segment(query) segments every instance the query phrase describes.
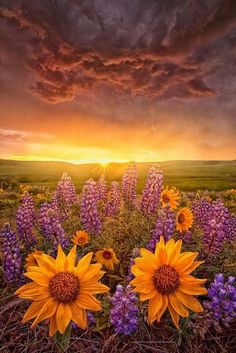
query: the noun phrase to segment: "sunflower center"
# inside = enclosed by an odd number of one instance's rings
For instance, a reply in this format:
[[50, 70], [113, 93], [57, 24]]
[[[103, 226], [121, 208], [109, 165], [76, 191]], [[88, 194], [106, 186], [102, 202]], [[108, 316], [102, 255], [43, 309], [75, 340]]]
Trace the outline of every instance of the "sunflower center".
[[178, 287], [180, 283], [179, 276], [179, 275], [176, 270], [172, 267], [168, 265], [162, 265], [157, 271], [156, 269], [154, 276], [153, 275], [154, 284], [156, 288], [161, 294], [166, 295], [173, 293]]
[[85, 242], [85, 238], [83, 237], [78, 237], [77, 240], [79, 244], [83, 244]]
[[165, 193], [162, 197], [163, 202], [165, 203], [169, 203], [170, 199], [168, 195], [166, 194]]
[[178, 223], [182, 224], [183, 222], [184, 224], [185, 218], [184, 214], [180, 213], [178, 217]]
[[104, 251], [103, 253], [103, 257], [107, 260], [111, 259], [112, 257], [111, 253], [108, 251]]
[[50, 293], [58, 302], [63, 303], [69, 303], [75, 300], [77, 297], [79, 293], [79, 286], [80, 288], [78, 276], [76, 276], [72, 273], [66, 271], [64, 272], [60, 272], [53, 276], [50, 280], [49, 285], [49, 289]]

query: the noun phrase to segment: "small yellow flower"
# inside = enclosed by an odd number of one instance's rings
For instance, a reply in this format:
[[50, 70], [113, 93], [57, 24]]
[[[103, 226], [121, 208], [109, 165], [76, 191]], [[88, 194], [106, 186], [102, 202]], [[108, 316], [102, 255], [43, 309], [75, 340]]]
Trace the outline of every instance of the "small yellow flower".
[[33, 252], [28, 255], [26, 259], [26, 269], [30, 266], [38, 266], [37, 257], [38, 256], [42, 254], [44, 252], [40, 251], [37, 250]]
[[119, 262], [119, 261], [116, 256], [114, 251], [110, 248], [104, 248], [103, 250], [99, 250], [95, 253], [95, 257], [96, 261], [104, 265], [107, 269], [114, 270], [114, 264], [118, 264]]
[[87, 244], [88, 244], [89, 240], [89, 235], [86, 231], [82, 230], [79, 231], [78, 230], [72, 240], [75, 245], [83, 246]]
[[62, 335], [71, 321], [75, 322], [80, 328], [87, 329], [87, 316], [86, 309], [96, 311], [102, 310], [100, 301], [96, 299], [94, 295], [107, 292], [110, 288], [98, 282], [105, 272], [101, 270], [101, 264], [90, 264], [93, 255], [92, 251], [79, 260], [78, 264], [76, 264], [76, 245], [71, 250], [67, 257], [59, 244], [56, 260], [47, 254], [36, 255], [38, 266], [29, 266], [25, 275], [33, 281], [23, 286], [15, 292], [20, 298], [31, 300], [32, 302], [25, 314], [22, 321], [24, 323], [29, 320], [34, 319], [31, 328], [35, 327], [38, 323], [46, 319], [50, 319], [50, 336], [53, 336], [58, 330]]
[[171, 187], [167, 187], [162, 191], [161, 195], [161, 199], [162, 207], [164, 208], [168, 204], [170, 205], [171, 209], [176, 209], [178, 205], [178, 200], [180, 199], [179, 192], [174, 187], [170, 188]]
[[0, 188], [0, 193], [3, 193], [4, 191], [4, 189]]
[[179, 328], [179, 317], [189, 317], [189, 309], [195, 312], [202, 312], [203, 308], [199, 301], [193, 296], [198, 295], [205, 295], [208, 291], [202, 286], [206, 281], [206, 279], [198, 279], [190, 275], [203, 261], [195, 261], [198, 254], [197, 252], [181, 252], [182, 240], [176, 242], [172, 239], [165, 244], [162, 236], [160, 242], [156, 244], [156, 249], [154, 254], [146, 249], [140, 249], [141, 256], [135, 259], [135, 265], [130, 269], [136, 278], [130, 282], [135, 287], [134, 291], [140, 293], [140, 300], [144, 301], [148, 300], [148, 321], [150, 325], [156, 320], [159, 322], [164, 312], [168, 309], [176, 327]]
[[186, 231], [191, 228], [191, 227], [193, 223], [193, 216], [192, 212], [189, 208], [185, 207], [185, 208], [180, 209], [178, 213], [177, 212], [176, 223], [176, 229], [181, 232]]

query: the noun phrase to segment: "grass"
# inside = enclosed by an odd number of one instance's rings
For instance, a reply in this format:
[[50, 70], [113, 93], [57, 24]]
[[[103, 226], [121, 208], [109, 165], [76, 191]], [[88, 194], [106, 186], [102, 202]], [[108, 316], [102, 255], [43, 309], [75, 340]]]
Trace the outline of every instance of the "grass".
[[[68, 172], [75, 184], [79, 193], [86, 179], [92, 178], [97, 179], [103, 172], [108, 181], [114, 180], [121, 181], [123, 173], [127, 167], [128, 163], [112, 163], [106, 166], [98, 164], [91, 164], [75, 165], [63, 162], [41, 162], [0, 160], [0, 185], [6, 181], [9, 183], [34, 184], [48, 186], [52, 188], [55, 187], [63, 172]], [[164, 172], [164, 185], [174, 185], [184, 191], [188, 191], [205, 190], [205, 189], [218, 191], [227, 189], [236, 188], [236, 161], [170, 161], [158, 163]], [[144, 185], [147, 173], [153, 163], [137, 163], [139, 176], [138, 189], [139, 193]]]

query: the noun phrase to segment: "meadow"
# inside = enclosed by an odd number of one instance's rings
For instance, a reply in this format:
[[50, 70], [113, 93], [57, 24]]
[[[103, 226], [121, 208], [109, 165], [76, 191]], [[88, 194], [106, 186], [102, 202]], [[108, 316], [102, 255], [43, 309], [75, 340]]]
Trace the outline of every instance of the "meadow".
[[74, 165], [70, 163], [6, 161], [0, 163], [1, 292], [0, 325], [0, 352], [8, 353], [21, 352], [29, 353], [64, 352], [113, 353], [118, 352], [137, 353], [141, 351], [151, 353], [221, 353], [234, 353], [236, 344], [236, 289], [235, 285], [236, 265], [235, 249], [236, 225], [236, 161], [174, 161], [158, 163], [158, 167], [150, 163], [94, 165]]
[[[54, 188], [62, 174], [66, 172], [71, 176], [78, 192], [80, 192], [85, 181], [90, 178], [98, 179], [101, 174], [104, 174], [109, 182], [113, 180], [121, 181], [123, 175], [129, 163], [109, 163], [108, 165], [94, 164], [84, 164], [78, 165], [62, 162], [41, 162], [0, 160], [0, 183], [5, 181], [14, 185], [14, 183], [47, 186]], [[164, 182], [165, 185], [174, 185], [184, 191], [209, 190], [217, 191], [236, 188], [236, 161], [168, 161], [158, 163], [162, 169], [165, 175]], [[138, 173], [138, 179], [137, 190], [140, 194], [143, 188], [148, 171], [153, 163], [137, 163]]]

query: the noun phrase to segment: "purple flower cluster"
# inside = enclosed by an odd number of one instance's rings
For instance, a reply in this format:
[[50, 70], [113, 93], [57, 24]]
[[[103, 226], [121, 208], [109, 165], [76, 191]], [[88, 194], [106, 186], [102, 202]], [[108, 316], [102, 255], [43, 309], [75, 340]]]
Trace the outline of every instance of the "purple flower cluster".
[[101, 230], [102, 226], [102, 223], [98, 208], [98, 195], [97, 186], [96, 182], [92, 179], [91, 179], [87, 181], [86, 182], [83, 188], [82, 193], [80, 207], [80, 217], [82, 224], [84, 228], [88, 233], [95, 234], [99, 234]]
[[5, 224], [2, 230], [1, 231], [1, 237], [3, 240], [2, 250], [3, 260], [3, 267], [4, 277], [6, 281], [11, 282], [21, 279], [22, 269], [22, 262], [20, 254], [20, 248], [19, 244], [17, 240], [16, 233], [12, 230], [11, 229], [9, 224]]
[[138, 313], [137, 298], [136, 294], [132, 292], [132, 288], [129, 284], [125, 289], [122, 285], [117, 285], [116, 290], [111, 300], [112, 306], [110, 313], [110, 322], [115, 328], [115, 332], [118, 333], [128, 335], [132, 334], [137, 328], [138, 324]]
[[71, 178], [67, 173], [63, 173], [63, 174], [60, 180], [57, 185], [55, 195], [56, 201], [57, 199], [58, 204], [64, 203], [68, 206], [70, 206], [74, 204], [77, 200], [76, 190]]
[[156, 243], [159, 242], [161, 236], [163, 236], [165, 241], [167, 241], [173, 236], [175, 229], [175, 214], [173, 210], [168, 206], [160, 211], [159, 212], [155, 227], [152, 233], [152, 237], [147, 245], [147, 247], [150, 251], [154, 251], [156, 246]]
[[221, 250], [224, 241], [232, 241], [236, 234], [236, 220], [235, 216], [230, 214], [229, 210], [224, 206], [223, 202], [219, 199], [211, 203], [207, 200], [203, 198], [193, 204], [193, 211], [196, 222], [203, 232], [203, 242], [207, 258], [213, 258], [219, 254]]
[[98, 196], [98, 200], [103, 202], [106, 203], [107, 197], [107, 183], [104, 175], [102, 174], [99, 178], [97, 184]]
[[32, 197], [30, 196], [28, 192], [25, 192], [22, 197], [21, 204], [18, 208], [16, 214], [16, 224], [19, 237], [25, 244], [29, 248], [34, 246], [37, 242], [37, 240], [33, 232], [34, 225], [35, 219], [36, 216]]
[[210, 299], [204, 302], [204, 306], [207, 311], [211, 313], [211, 315], [215, 320], [224, 325], [228, 326], [231, 321], [236, 317], [236, 296], [235, 277], [230, 276], [227, 280], [222, 273], [216, 275], [213, 284], [212, 282], [210, 288], [208, 291], [208, 298]]
[[136, 196], [137, 198], [136, 191], [138, 174], [137, 173], [137, 169], [136, 165], [130, 165], [123, 176], [122, 181], [122, 192], [124, 203], [127, 207], [131, 209], [135, 207], [136, 203]]
[[119, 183], [115, 181], [112, 181], [108, 197], [108, 201], [106, 207], [106, 215], [110, 217], [113, 216], [117, 215], [117, 214], [119, 211], [121, 204], [121, 193]]
[[60, 243], [62, 247], [67, 247], [68, 245], [68, 240], [65, 235], [65, 233], [60, 222], [59, 216], [57, 212], [50, 203], [46, 202], [40, 206], [38, 222], [41, 233], [43, 234], [48, 241], [53, 242], [55, 249]]
[[140, 209], [145, 215], [149, 215], [154, 213], [156, 212], [160, 202], [160, 198], [163, 187], [163, 173], [158, 166], [155, 165], [150, 168], [146, 182], [145, 187], [143, 191], [141, 200]]

